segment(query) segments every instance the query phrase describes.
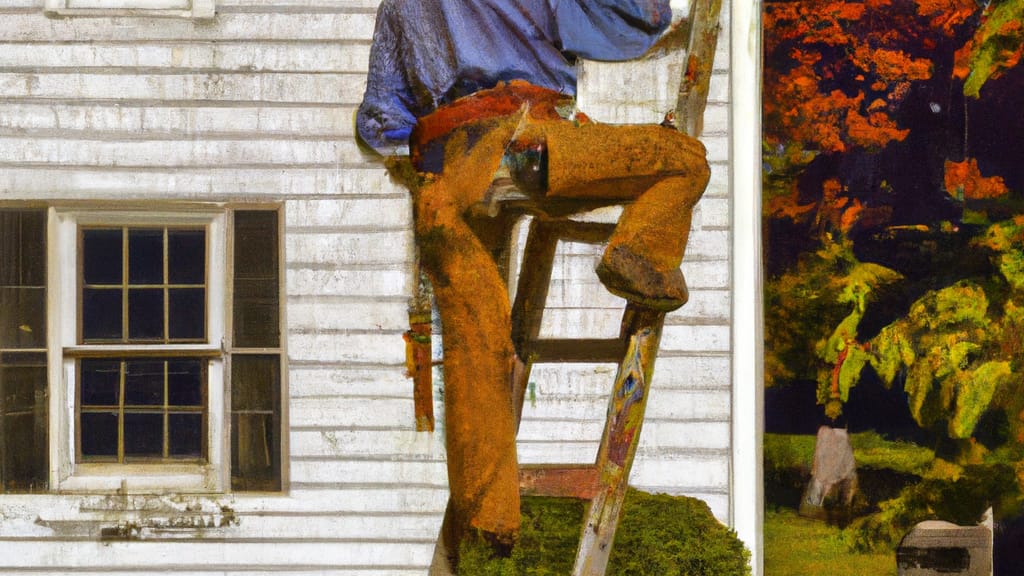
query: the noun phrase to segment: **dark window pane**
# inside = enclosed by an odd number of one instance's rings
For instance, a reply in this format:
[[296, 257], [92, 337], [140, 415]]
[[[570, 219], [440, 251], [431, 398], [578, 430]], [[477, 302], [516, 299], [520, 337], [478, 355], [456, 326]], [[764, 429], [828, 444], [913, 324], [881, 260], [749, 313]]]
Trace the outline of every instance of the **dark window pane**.
[[0, 397], [0, 412], [8, 414], [21, 413], [30, 413], [35, 409], [37, 389], [40, 381], [45, 381], [45, 369], [40, 367], [26, 366], [1, 366], [0, 371], [0, 382], [2, 382], [2, 397]]
[[22, 269], [21, 265], [22, 257], [22, 243], [21, 212], [15, 211], [0, 211], [0, 286], [20, 286], [22, 282]]
[[206, 317], [205, 302], [206, 291], [202, 288], [169, 289], [169, 339], [205, 339], [205, 321]]
[[165, 362], [161, 360], [133, 360], [127, 362], [125, 378], [125, 406], [163, 405], [164, 395], [164, 374]]
[[124, 413], [124, 452], [126, 459], [133, 456], [140, 457], [161, 457], [163, 453], [163, 415], [159, 413]]
[[169, 456], [202, 457], [203, 422], [203, 415], [194, 413], [179, 414], [171, 413], [169, 417]]
[[80, 380], [81, 386], [80, 401], [83, 406], [116, 406], [118, 403], [120, 383], [120, 362], [115, 360], [82, 359], [80, 366], [81, 373]]
[[163, 270], [163, 229], [131, 229], [128, 234], [129, 248], [128, 252], [129, 262], [129, 284], [163, 284], [164, 279]]
[[0, 286], [43, 286], [45, 282], [45, 212], [37, 210], [1, 210], [0, 215]]
[[133, 340], [142, 339], [164, 339], [164, 289], [129, 289], [129, 319], [128, 323], [129, 333], [129, 339]]
[[118, 289], [87, 289], [83, 289], [82, 304], [82, 334], [84, 340], [105, 340], [122, 338], [122, 291]]
[[116, 456], [118, 441], [118, 417], [116, 412], [101, 412], [97, 413], [85, 412], [80, 415], [80, 425], [81, 451], [84, 457], [94, 456]]
[[205, 230], [175, 230], [168, 230], [168, 258], [169, 284], [205, 284], [206, 259]]
[[122, 250], [123, 238], [121, 229], [89, 229], [83, 231], [83, 242], [82, 255], [84, 280], [85, 284], [123, 284], [122, 263]]
[[8, 415], [2, 419], [4, 427], [4, 438], [6, 450], [3, 474], [7, 491], [36, 491], [44, 488], [46, 471], [39, 468], [46, 463], [45, 451], [47, 447], [40, 442], [34, 424], [34, 415], [30, 412], [26, 414]]
[[232, 490], [262, 490], [267, 491], [280, 490], [280, 447], [277, 418], [267, 414], [232, 414]]
[[43, 348], [46, 344], [45, 306], [46, 294], [45, 288], [21, 287], [0, 287], [0, 348]]
[[235, 212], [234, 223], [234, 252], [236, 277], [248, 279], [257, 278], [269, 278], [277, 275], [278, 233], [278, 214], [274, 211], [248, 211], [240, 210]]
[[279, 403], [280, 383], [280, 365], [278, 356], [268, 355], [246, 355], [234, 354], [232, 358], [231, 378], [232, 384], [232, 396], [231, 403], [233, 411], [277, 411]]
[[168, 362], [168, 404], [172, 406], [201, 406], [203, 402], [202, 383], [203, 379], [202, 360], [174, 360]]
[[21, 241], [21, 286], [44, 286], [46, 281], [46, 215], [44, 211], [28, 211], [21, 214], [21, 224], [22, 228]]
[[[276, 297], [268, 298], [248, 298], [236, 293], [233, 317], [234, 346], [239, 347], [260, 347], [273, 348], [279, 346], [279, 325], [278, 306]], [[252, 283], [236, 283], [236, 288], [245, 289], [247, 284], [252, 288]], [[277, 286], [275, 281], [274, 285], [275, 291]]]
[[275, 355], [246, 355], [236, 354], [231, 357], [232, 401], [232, 488], [238, 490], [280, 490], [280, 358]]
[[235, 347], [279, 347], [279, 309], [278, 214], [272, 211], [236, 211], [234, 232], [233, 337]]
[[46, 490], [48, 479], [48, 460], [47, 417], [48, 411], [46, 357], [45, 353], [25, 353], [0, 353], [0, 440], [0, 492], [37, 492]]

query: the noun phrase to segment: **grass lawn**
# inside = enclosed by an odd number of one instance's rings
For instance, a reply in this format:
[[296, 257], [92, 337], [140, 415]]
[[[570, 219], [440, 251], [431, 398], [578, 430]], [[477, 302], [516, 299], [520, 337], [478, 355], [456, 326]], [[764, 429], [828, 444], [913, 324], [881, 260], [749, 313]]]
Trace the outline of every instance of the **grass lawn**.
[[861, 554], [850, 552], [842, 538], [840, 529], [822, 522], [799, 517], [794, 511], [785, 509], [778, 511], [767, 511], [765, 516], [764, 535], [765, 576], [897, 576], [895, 554]]

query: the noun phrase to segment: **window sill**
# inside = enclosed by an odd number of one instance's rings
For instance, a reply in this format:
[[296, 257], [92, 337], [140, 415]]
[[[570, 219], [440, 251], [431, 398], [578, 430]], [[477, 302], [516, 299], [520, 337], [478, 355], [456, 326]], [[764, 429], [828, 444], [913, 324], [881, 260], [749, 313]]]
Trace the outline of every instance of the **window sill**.
[[46, 15], [53, 17], [71, 17], [76, 16], [93, 17], [142, 16], [205, 20], [213, 19], [215, 14], [214, 7], [214, 0], [45, 0], [44, 11]]
[[142, 465], [92, 464], [81, 463], [75, 466], [74, 473], [60, 480], [58, 493], [79, 494], [99, 494], [108, 493], [131, 494], [147, 494], [157, 492], [183, 494], [219, 494], [224, 492], [223, 483], [219, 477], [219, 471], [207, 464], [146, 464]]

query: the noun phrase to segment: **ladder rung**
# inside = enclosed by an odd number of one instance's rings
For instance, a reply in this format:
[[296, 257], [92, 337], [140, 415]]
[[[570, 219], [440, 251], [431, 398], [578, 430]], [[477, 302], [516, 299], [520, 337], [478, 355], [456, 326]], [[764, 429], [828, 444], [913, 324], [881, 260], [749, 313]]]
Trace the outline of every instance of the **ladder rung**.
[[560, 222], [558, 233], [560, 239], [566, 241], [586, 243], [601, 243], [606, 242], [617, 224], [613, 223], [578, 221], [567, 220], [569, 221]]
[[525, 353], [534, 361], [539, 363], [558, 362], [578, 363], [587, 362], [620, 362], [626, 351], [626, 345], [621, 339], [540, 339], [529, 343], [526, 347]]
[[568, 466], [564, 465], [535, 465], [531, 466], [521, 466], [519, 473], [521, 493], [525, 495], [560, 497], [568, 497], [589, 500], [594, 498], [601, 488], [599, 474], [595, 465]]

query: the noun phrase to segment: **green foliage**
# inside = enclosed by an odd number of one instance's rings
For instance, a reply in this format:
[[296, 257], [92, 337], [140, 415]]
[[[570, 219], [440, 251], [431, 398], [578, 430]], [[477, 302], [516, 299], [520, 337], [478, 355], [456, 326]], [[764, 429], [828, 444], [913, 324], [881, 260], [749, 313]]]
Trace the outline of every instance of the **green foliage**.
[[773, 199], [786, 196], [792, 193], [792, 187], [795, 180], [817, 154], [815, 151], [804, 150], [800, 142], [788, 141], [781, 145], [773, 146], [766, 141], [762, 141], [762, 152], [763, 168], [762, 175], [762, 206], [766, 208], [771, 205]]
[[983, 364], [975, 370], [964, 374], [958, 383], [955, 411], [949, 426], [950, 435], [954, 438], [969, 438], [973, 433], [976, 424], [984, 411], [988, 408], [999, 383], [1011, 375], [1010, 362], [1002, 361], [992, 361]]
[[853, 549], [860, 551], [891, 551], [911, 528], [921, 521], [938, 519], [962, 525], [977, 524], [983, 512], [992, 505], [998, 514], [1004, 511], [1018, 511], [1022, 502], [1020, 489], [1013, 466], [1005, 464], [970, 466], [956, 479], [926, 479], [919, 483], [906, 487], [897, 498], [879, 504], [880, 511], [857, 521], [848, 530], [847, 538]]
[[851, 443], [858, 468], [887, 469], [906, 474], [923, 475], [935, 460], [935, 454], [933, 450], [908, 442], [887, 440], [874, 431], [851, 434]]
[[626, 512], [619, 526], [607, 573], [622, 576], [678, 575], [683, 576], [745, 576], [750, 574], [749, 554], [733, 532], [717, 521], [706, 504], [698, 499], [675, 497], [662, 494], [651, 494], [632, 490], [626, 495]]
[[843, 287], [834, 280], [844, 276], [853, 265], [847, 256], [853, 253], [827, 246], [817, 252], [805, 254], [793, 269], [781, 275], [767, 279], [765, 285], [765, 369], [766, 385], [781, 385], [793, 379], [814, 379], [818, 369], [816, 344], [828, 337], [831, 327], [839, 323], [850, 309], [838, 301]]
[[983, 288], [970, 281], [964, 280], [937, 291], [931, 291], [911, 305], [907, 319], [914, 330], [948, 330], [964, 323], [984, 328], [988, 322], [986, 317], [988, 306], [988, 300]]
[[470, 576], [558, 576], [570, 573], [573, 565], [584, 514], [584, 503], [578, 500], [561, 498], [523, 497], [521, 505], [521, 527], [520, 542], [514, 550], [511, 558], [501, 559], [493, 558], [491, 548], [485, 544], [475, 543], [464, 545], [460, 551], [459, 574]]
[[[705, 503], [693, 498], [648, 494], [630, 488], [627, 495], [607, 573], [624, 576], [745, 576], [750, 574], [749, 555], [734, 533], [716, 520]], [[460, 553], [459, 574], [469, 576], [559, 576], [571, 573], [583, 520], [582, 502], [565, 499], [524, 497], [522, 508], [522, 529], [520, 541], [509, 559], [491, 559], [490, 549], [484, 545], [464, 546]]]
[[850, 389], [859, 381], [861, 372], [865, 365], [867, 364], [870, 357], [868, 353], [858, 347], [850, 347], [848, 354], [840, 369], [838, 381], [839, 383], [840, 401], [844, 403], [848, 402]]
[[905, 326], [898, 323], [884, 327], [871, 342], [874, 353], [871, 360], [871, 365], [887, 386], [891, 385], [902, 367], [913, 365], [917, 357], [913, 347], [907, 336]]
[[928, 428], [940, 421], [949, 420], [949, 435], [954, 438], [969, 438], [979, 418], [988, 407], [999, 384], [1012, 374], [1010, 362], [993, 357], [997, 352], [993, 339], [999, 335], [988, 316], [988, 300], [983, 288], [969, 281], [961, 281], [951, 286], [928, 293], [912, 304], [908, 315], [884, 328], [869, 344], [873, 353], [869, 361], [886, 384], [891, 384], [901, 369], [907, 369], [903, 388], [908, 393], [910, 413], [922, 427]]
[[999, 75], [1002, 70], [1016, 65], [1024, 38], [1024, 29], [1019, 24], [1024, 17], [1024, 0], [1005, 0], [1000, 2], [992, 2], [986, 9], [984, 18], [973, 39], [968, 45], [968, 57], [967, 66], [970, 71], [964, 83], [964, 94], [976, 98], [980, 97], [980, 90], [988, 80]]
[[812, 465], [816, 437], [812, 435], [784, 434], [763, 434], [763, 457], [766, 468], [794, 468], [809, 471]]
[[[935, 451], [908, 442], [887, 440], [876, 432], [868, 431], [850, 435], [850, 440], [858, 468], [890, 469], [896, 472], [923, 476], [935, 460]], [[809, 472], [812, 466], [816, 437], [812, 435], [765, 434], [763, 438], [763, 455], [766, 470], [790, 468]]]
[[832, 419], [838, 418], [842, 411], [842, 405], [848, 401], [850, 390], [859, 382], [862, 371], [874, 355], [866, 351], [858, 340], [858, 329], [866, 309], [870, 294], [877, 287], [898, 281], [903, 276], [881, 265], [858, 262], [848, 241], [824, 248], [849, 264], [847, 273], [834, 281], [841, 288], [836, 298], [837, 303], [852, 305], [852, 309], [827, 339], [816, 343], [816, 355], [829, 366], [818, 369], [817, 402], [825, 406], [825, 414]]
[[1024, 219], [1017, 218], [1012, 220], [997, 223], [990, 226], [983, 237], [977, 240], [974, 244], [987, 248], [996, 252], [996, 262], [1001, 274], [1013, 289], [1019, 291], [1024, 289], [1024, 237]]

